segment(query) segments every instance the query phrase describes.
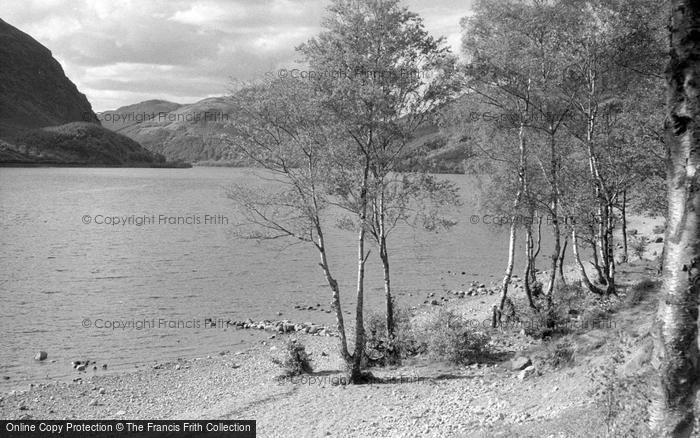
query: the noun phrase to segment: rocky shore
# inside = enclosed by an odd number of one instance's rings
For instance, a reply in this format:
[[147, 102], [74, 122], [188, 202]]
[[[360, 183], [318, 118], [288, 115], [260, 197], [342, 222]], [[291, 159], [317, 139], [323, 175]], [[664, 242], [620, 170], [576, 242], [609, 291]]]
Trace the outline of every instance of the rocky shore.
[[289, 320], [271, 320], [255, 321], [249, 319], [245, 321], [231, 321], [227, 322], [228, 325], [242, 329], [254, 329], [263, 330], [276, 333], [302, 333], [314, 336], [338, 336], [338, 334], [328, 327], [310, 322], [300, 323], [295, 323]]
[[[512, 436], [574, 437], [605, 435], [605, 427], [598, 401], [592, 395], [591, 372], [604, 364], [622, 342], [628, 352], [623, 359], [625, 373], [638, 372], [648, 365], [641, 359], [653, 314], [654, 302], [651, 298], [646, 305], [618, 314], [615, 330], [595, 329], [567, 337], [575, 353], [573, 365], [557, 369], [548, 368], [545, 358], [553, 348], [545, 342], [527, 337], [518, 331], [498, 333], [491, 343], [500, 359], [460, 367], [419, 357], [405, 361], [401, 366], [371, 369], [376, 377], [370, 385], [344, 385], [344, 365], [337, 352], [337, 340], [332, 329], [319, 324], [294, 322], [289, 320], [229, 321], [230, 325], [243, 329], [267, 331], [270, 336], [244, 349], [214, 353], [198, 357], [148, 363], [132, 371], [113, 374], [102, 373], [102, 365], [81, 359], [73, 364], [77, 374], [73, 381], [36, 384], [0, 395], [0, 418], [13, 419], [255, 419], [260, 436], [351, 436], [356, 437], [427, 436], [507, 437]], [[426, 296], [426, 302], [416, 311], [429, 311], [435, 305], [454, 307], [467, 317], [488, 318], [498, 288], [495, 282], [491, 285], [479, 283], [464, 291], [446, 291], [443, 296]], [[314, 373], [291, 378], [281, 378], [282, 371], [272, 360], [281, 356], [286, 342], [291, 338], [303, 343], [312, 360]], [[656, 261], [641, 260], [620, 266], [620, 284], [631, 284], [654, 275]], [[51, 360], [51, 356], [39, 351], [34, 360]], [[519, 280], [516, 276], [513, 294], [517, 294]]]
[[[270, 337], [249, 348], [187, 359], [152, 363], [131, 372], [108, 374], [81, 372], [74, 382], [57, 382], [35, 385], [0, 396], [0, 417], [11, 419], [255, 419], [260, 437], [296, 436], [382, 437], [393, 436], [468, 436], [533, 436], [556, 437], [594, 436], [603, 431], [597, 401], [589, 395], [592, 387], [588, 372], [610, 355], [614, 333], [596, 329], [574, 339], [577, 353], [575, 366], [554, 370], [548, 369], [543, 359], [549, 346], [518, 333], [503, 333], [494, 338], [493, 347], [499, 351], [501, 359], [490, 362], [460, 366], [426, 360], [420, 357], [406, 361], [402, 366], [372, 369], [376, 379], [369, 385], [344, 385], [344, 365], [337, 353], [337, 338], [311, 334], [289, 322], [243, 322], [242, 328], [273, 331]], [[314, 373], [291, 378], [280, 378], [282, 371], [272, 360], [281, 356], [288, 339], [296, 339], [304, 344], [312, 359]], [[476, 317], [487, 315], [493, 299], [486, 300], [481, 296], [469, 296], [443, 305], [452, 306]], [[636, 316], [625, 329], [639, 339], [646, 328]], [[634, 272], [646, 273], [649, 267], [642, 265], [633, 268]], [[432, 305], [425, 305], [421, 311], [429, 311]]]

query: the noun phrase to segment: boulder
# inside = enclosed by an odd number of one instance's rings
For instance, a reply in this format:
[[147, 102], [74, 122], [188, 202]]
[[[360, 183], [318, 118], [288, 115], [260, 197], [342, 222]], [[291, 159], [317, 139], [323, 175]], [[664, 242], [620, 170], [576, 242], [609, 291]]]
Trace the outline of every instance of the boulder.
[[519, 380], [523, 380], [531, 376], [535, 373], [535, 367], [531, 365], [524, 369], [519, 372], [518, 377]]
[[510, 365], [511, 370], [514, 371], [518, 371], [523, 370], [528, 367], [532, 365], [532, 361], [529, 357], [521, 356], [515, 358], [511, 360]]

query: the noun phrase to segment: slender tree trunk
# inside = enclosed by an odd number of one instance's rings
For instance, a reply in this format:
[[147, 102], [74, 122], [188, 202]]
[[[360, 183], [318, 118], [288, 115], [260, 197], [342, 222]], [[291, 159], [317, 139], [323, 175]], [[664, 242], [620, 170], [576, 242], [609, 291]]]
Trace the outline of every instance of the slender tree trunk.
[[530, 269], [530, 273], [532, 282], [537, 282], [536, 273], [536, 260], [541, 250], [542, 228], [542, 217], [538, 217], [537, 240], [537, 244], [536, 249], [532, 255], [532, 259]]
[[[502, 313], [506, 302], [509, 286], [512, 276], [515, 258], [515, 246], [517, 226], [518, 211], [526, 184], [525, 174], [526, 170], [526, 153], [525, 124], [523, 116], [520, 123], [519, 134], [519, 156], [518, 177], [519, 183], [513, 206], [513, 214], [511, 217], [508, 262], [502, 284], [501, 293], [498, 310], [497, 322], [500, 323]], [[527, 116], [527, 106], [524, 115]]]
[[363, 177], [359, 199], [359, 216], [360, 228], [358, 234], [357, 249], [358, 247], [358, 260], [357, 283], [356, 310], [355, 345], [353, 356], [353, 361], [349, 379], [351, 383], [360, 383], [363, 381], [362, 370], [362, 363], [365, 347], [365, 339], [363, 313], [365, 266], [368, 255], [365, 252], [365, 245], [367, 225], [368, 193], [369, 170], [370, 166], [369, 157], [365, 157], [365, 163]]
[[598, 256], [598, 244], [597, 246], [595, 235], [590, 242], [592, 250], [593, 262], [594, 267], [597, 275], [598, 283], [603, 284], [607, 284], [601, 268], [600, 263]]
[[607, 207], [602, 205], [599, 199], [598, 218], [598, 246], [600, 253], [601, 270], [605, 284], [609, 289], [611, 286], [610, 272], [611, 268], [610, 251], [610, 243], [608, 239], [608, 222]]
[[559, 220], [558, 215], [559, 193], [557, 180], [558, 176], [558, 165], [555, 137], [550, 134], [550, 139], [551, 167], [550, 172], [552, 180], [551, 185], [551, 202], [552, 224], [552, 231], [554, 243], [554, 250], [551, 257], [551, 266], [549, 282], [545, 295], [547, 299], [548, 306], [551, 305], [555, 283], [557, 270], [557, 264], [561, 248]]
[[[331, 305], [335, 312], [336, 322], [336, 326], [339, 337], [339, 347], [341, 356], [348, 367], [351, 365], [352, 357], [348, 352], [347, 338], [341, 306], [339, 285], [331, 273], [328, 261], [325, 242], [325, 237], [321, 223], [319, 204], [315, 185], [312, 181], [311, 186], [314, 216], [313, 217], [313, 222], [317, 237], [316, 245], [320, 258], [320, 265], [332, 292], [332, 298]], [[308, 163], [309, 176], [314, 174], [314, 170], [311, 159]]]
[[614, 241], [613, 239], [614, 223], [613, 204], [609, 203], [606, 209], [606, 234], [608, 265], [608, 269], [606, 273], [607, 286], [606, 290], [606, 294], [615, 294], [616, 292], [615, 278], [616, 262], [614, 256]]
[[572, 250], [576, 261], [579, 268], [580, 275], [582, 280], [588, 289], [590, 291], [598, 295], [602, 295], [603, 291], [593, 285], [588, 276], [585, 270], [585, 268], [580, 258], [577, 236], [575, 226], [572, 229]]
[[559, 257], [561, 250], [561, 240], [560, 231], [558, 223], [558, 220], [554, 217], [552, 227], [552, 234], [554, 242], [554, 250], [551, 256], [551, 266], [549, 280], [545, 294], [550, 302], [552, 296], [556, 280], [557, 269]]
[[382, 238], [380, 245], [380, 257], [382, 261], [384, 280], [384, 284], [386, 304], [386, 315], [387, 335], [389, 339], [393, 338], [395, 334], [394, 312], [393, 301], [391, 290], [390, 271], [389, 258], [386, 246], [386, 239]]
[[627, 190], [623, 190], [623, 199], [621, 211], [622, 221], [622, 229], [623, 247], [623, 251], [622, 262], [625, 263], [628, 261], [628, 247], [627, 224], [626, 208], [627, 204]]
[[694, 0], [673, 0], [671, 4], [670, 37], [670, 60], [666, 73], [668, 88], [667, 144], [670, 155], [668, 174], [668, 223], [666, 231], [662, 290], [654, 330], [654, 351], [659, 377], [659, 387], [650, 407], [650, 423], [657, 436], [689, 437], [694, 427], [694, 407], [698, 382], [698, 295], [700, 291], [700, 227], [698, 215], [700, 211], [700, 194], [698, 176], [700, 169], [700, 42], [697, 37], [700, 27], [700, 3]]
[[393, 339], [395, 332], [393, 300], [391, 289], [390, 268], [385, 225], [385, 205], [384, 192], [383, 185], [379, 187], [380, 193], [378, 218], [379, 244], [380, 258], [382, 263], [386, 305], [386, 326], [388, 339]]
[[524, 289], [528, 303], [529, 307], [535, 310], [538, 310], [537, 306], [533, 303], [532, 292], [530, 284], [530, 278], [532, 259], [533, 247], [532, 228], [531, 224], [527, 224], [526, 229], [526, 236], [525, 243], [526, 241], [525, 255], [526, 265], [524, 270], [523, 279], [523, 283]]
[[324, 236], [320, 227], [321, 226], [317, 226], [317, 247], [321, 260], [320, 265], [324, 273], [326, 279], [332, 291], [332, 306], [335, 312], [336, 320], [336, 326], [338, 330], [341, 356], [347, 365], [351, 365], [352, 358], [348, 350], [346, 334], [340, 299], [340, 290], [337, 282], [330, 272], [325, 247]]
[[565, 255], [568, 244], [568, 236], [566, 236], [563, 243], [561, 251], [558, 258], [559, 280], [561, 284], [566, 284], [563, 267], [564, 269], [564, 263]]
[[515, 251], [516, 227], [515, 218], [513, 215], [510, 227], [509, 247], [508, 262], [502, 284], [497, 315], [492, 321], [492, 326], [495, 328], [501, 320], [501, 316], [504, 308], [507, 297], [508, 289], [512, 275], [514, 263]]

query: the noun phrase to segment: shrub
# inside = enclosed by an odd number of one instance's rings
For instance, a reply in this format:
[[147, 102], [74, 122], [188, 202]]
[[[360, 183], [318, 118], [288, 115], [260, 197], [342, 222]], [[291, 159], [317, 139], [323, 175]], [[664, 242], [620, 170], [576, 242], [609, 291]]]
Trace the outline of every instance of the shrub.
[[590, 302], [594, 299], [591, 294], [586, 291], [579, 280], [563, 285], [559, 285], [555, 291], [553, 299], [550, 306], [545, 296], [534, 297], [533, 301], [539, 310], [530, 309], [527, 299], [521, 295], [513, 298], [516, 311], [520, 318], [522, 325], [525, 334], [536, 339], [546, 339], [557, 334], [566, 334], [570, 332], [572, 320], [576, 318], [583, 313], [590, 307]]
[[488, 334], [474, 327], [470, 327], [467, 320], [462, 316], [451, 310], [441, 308], [423, 315], [417, 319], [414, 331], [417, 340], [433, 358], [447, 361], [458, 364], [466, 364], [478, 361], [488, 355], [488, 346], [490, 339]]
[[641, 375], [625, 376], [618, 374], [618, 369], [624, 362], [624, 355], [621, 349], [617, 349], [610, 356], [606, 363], [590, 371], [589, 376], [595, 386], [588, 394], [595, 400], [607, 429], [607, 436], [630, 436], [639, 437], [652, 436], [646, 422], [647, 408], [650, 402], [649, 389], [655, 387], [653, 379], [653, 371], [649, 370]]
[[531, 317], [528, 322], [524, 327], [525, 334], [536, 339], [546, 339], [557, 333], [564, 333], [568, 332], [567, 325], [568, 320], [562, 315], [561, 307], [554, 304], [548, 307], [544, 302], [538, 313], [531, 312]]
[[366, 337], [365, 358], [367, 366], [382, 366], [399, 364], [402, 359], [416, 354], [420, 351], [411, 328], [411, 316], [410, 310], [394, 306], [394, 337], [390, 339], [387, 335], [386, 322], [386, 314], [379, 312], [370, 313], [365, 319], [365, 333]]
[[574, 354], [574, 348], [571, 342], [562, 340], [547, 347], [547, 354], [543, 362], [548, 366], [555, 369], [571, 364], [573, 362]]
[[640, 259], [643, 259], [644, 254], [647, 250], [649, 243], [649, 241], [646, 236], [642, 236], [633, 238], [630, 244], [631, 253]]
[[277, 358], [272, 359], [274, 363], [284, 368], [286, 376], [295, 376], [306, 373], [312, 373], [311, 359], [307, 353], [304, 345], [293, 339], [286, 343], [283, 357], [281, 359]]

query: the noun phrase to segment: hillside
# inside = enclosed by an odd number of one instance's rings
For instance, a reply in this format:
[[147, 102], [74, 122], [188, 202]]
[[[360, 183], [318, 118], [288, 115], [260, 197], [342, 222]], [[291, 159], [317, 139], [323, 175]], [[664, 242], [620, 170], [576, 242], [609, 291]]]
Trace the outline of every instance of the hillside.
[[184, 105], [160, 100], [151, 100], [100, 113], [98, 117], [106, 128], [135, 140], [151, 151], [161, 154], [169, 160], [180, 160], [188, 162], [210, 161], [215, 162], [226, 162], [232, 165], [249, 165], [242, 157], [230, 153], [218, 139], [218, 135], [224, 132], [225, 127], [231, 120], [230, 105], [225, 97], [216, 97], [202, 100], [193, 104]]
[[53, 58], [51, 51], [28, 35], [0, 19], [0, 106], [0, 165], [118, 165], [158, 166], [165, 165], [165, 159], [157, 154], [151, 153], [133, 140], [114, 133], [102, 127], [88, 100], [66, 76], [59, 62]]
[[138, 143], [108, 130], [94, 123], [82, 122], [73, 122], [58, 126], [25, 131], [15, 137], [13, 150], [7, 151], [7, 158], [0, 154], [0, 159], [8, 164], [12, 164], [79, 165], [99, 165], [118, 166], [126, 164], [133, 166], [158, 166], [166, 164], [164, 157], [146, 150]]
[[[151, 100], [100, 113], [98, 117], [105, 127], [135, 140], [151, 151], [164, 155], [169, 160], [179, 160], [202, 165], [217, 165], [246, 166], [252, 164], [249, 160], [229, 148], [219, 140], [219, 135], [225, 133], [226, 125], [235, 122], [232, 117], [231, 105], [225, 97], [215, 97], [184, 105], [161, 100]], [[423, 169], [438, 173], [463, 173], [463, 160], [470, 156], [468, 146], [462, 141], [451, 139], [434, 123], [428, 123], [418, 131], [408, 147], [413, 152], [401, 167], [406, 170]]]

